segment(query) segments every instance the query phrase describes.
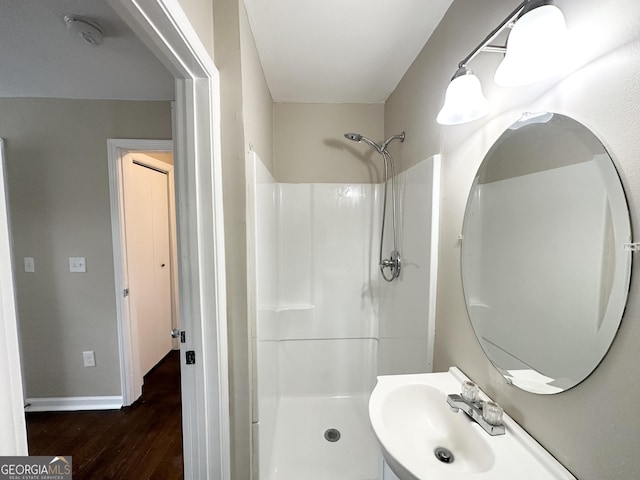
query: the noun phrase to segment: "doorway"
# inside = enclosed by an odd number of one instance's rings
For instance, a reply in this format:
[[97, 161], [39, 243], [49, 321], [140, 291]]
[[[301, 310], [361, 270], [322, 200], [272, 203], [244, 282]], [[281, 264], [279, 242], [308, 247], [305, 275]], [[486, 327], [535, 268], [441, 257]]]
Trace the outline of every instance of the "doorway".
[[171, 341], [169, 333], [179, 331], [178, 271], [174, 182], [173, 143], [168, 140], [109, 139], [108, 152], [114, 268], [115, 275], [123, 405], [129, 406], [142, 395], [143, 376], [172, 349], [178, 349], [180, 345], [177, 340]]
[[[160, 159], [152, 152], [132, 152], [125, 153], [122, 160], [124, 231], [124, 255], [126, 259], [128, 284], [125, 290], [130, 308], [129, 317], [133, 324], [135, 350], [138, 354], [138, 368], [141, 375], [145, 375], [168, 354], [172, 347], [170, 332], [176, 322], [172, 317], [175, 311], [172, 290], [173, 265], [175, 237], [170, 206], [174, 204], [171, 185], [172, 165]], [[169, 161], [173, 161], [172, 152], [166, 152]]]

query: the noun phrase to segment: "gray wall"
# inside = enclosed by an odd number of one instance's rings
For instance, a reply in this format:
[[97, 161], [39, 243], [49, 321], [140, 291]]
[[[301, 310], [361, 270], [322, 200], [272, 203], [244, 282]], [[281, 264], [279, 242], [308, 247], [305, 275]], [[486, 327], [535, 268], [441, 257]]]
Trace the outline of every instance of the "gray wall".
[[274, 147], [275, 177], [277, 181], [288, 183], [377, 183], [382, 181], [383, 162], [380, 155], [363, 143], [358, 144], [344, 138], [344, 133], [351, 132], [360, 133], [376, 142], [384, 141], [384, 104], [325, 104], [275, 103], [273, 109], [274, 127]]
[[[461, 281], [458, 235], [461, 231], [465, 204], [474, 175], [483, 157], [504, 129], [526, 111], [554, 111], [571, 116], [586, 125], [602, 139], [616, 162], [627, 194], [633, 225], [640, 225], [640, 170], [637, 165], [640, 149], [640, 85], [637, 74], [640, 69], [640, 3], [634, 0], [572, 2], [568, 0], [558, 0], [575, 43], [565, 76], [532, 86], [508, 89], [496, 86], [492, 79], [500, 57], [494, 54], [483, 53], [470, 64], [479, 77], [493, 108], [489, 116], [466, 125], [447, 127], [436, 125], [435, 118], [442, 105], [446, 86], [458, 63], [519, 2], [500, 0], [456, 0], [440, 25], [386, 104], [385, 127], [387, 135], [405, 128], [408, 137], [397, 156], [404, 169], [433, 154], [442, 152], [442, 191], [435, 362], [435, 369], [442, 371], [455, 364], [505, 407], [505, 411], [514, 418], [581, 480], [636, 479], [640, 470], [640, 419], [636, 414], [640, 385], [636, 380], [640, 361], [640, 296], [633, 280], [629, 300], [619, 333], [604, 361], [586, 381], [565, 393], [549, 396], [538, 396], [508, 386], [485, 358], [475, 338], [466, 312]], [[640, 267], [636, 261], [632, 273], [638, 276]]]
[[[249, 350], [251, 337], [247, 311], [246, 208], [245, 156], [250, 142], [254, 144], [257, 152], [270, 158], [272, 148], [270, 144], [271, 132], [269, 106], [270, 98], [266, 98], [266, 87], [260, 77], [261, 67], [258, 63], [243, 4], [240, 0], [212, 0], [214, 18], [214, 61], [220, 73], [221, 91], [221, 115], [223, 190], [225, 241], [228, 337], [229, 347], [230, 411], [231, 419], [231, 478], [251, 479], [251, 370]], [[245, 110], [243, 95], [251, 99]]]
[[[41, 99], [6, 99], [0, 99], [0, 137], [6, 138], [6, 160], [18, 312], [22, 338], [26, 397], [121, 395], [115, 300], [107, 153], [107, 138], [171, 139], [170, 102], [97, 101]], [[68, 273], [68, 256], [86, 256], [87, 273]], [[96, 368], [84, 368], [82, 355], [83, 350], [95, 350]], [[35, 273], [24, 273], [23, 260], [25, 256], [35, 257]]]
[[274, 171], [273, 144], [273, 102], [262, 68], [243, 2], [240, 2], [240, 34], [242, 77], [243, 112], [245, 135], [245, 153], [253, 149], [273, 176]]
[[214, 0], [177, 0], [183, 10], [208, 53], [213, 59], [214, 55], [213, 5]]
[[[242, 1], [236, 0], [178, 0], [203, 44], [212, 57], [220, 75], [221, 109], [221, 136], [227, 303], [229, 364], [231, 459], [231, 477], [235, 479], [251, 479], [251, 420], [250, 387], [251, 370], [249, 353], [250, 327], [247, 314], [245, 156], [251, 144], [272, 169], [272, 145], [270, 99], [261, 71]], [[243, 96], [247, 97], [246, 110]]]

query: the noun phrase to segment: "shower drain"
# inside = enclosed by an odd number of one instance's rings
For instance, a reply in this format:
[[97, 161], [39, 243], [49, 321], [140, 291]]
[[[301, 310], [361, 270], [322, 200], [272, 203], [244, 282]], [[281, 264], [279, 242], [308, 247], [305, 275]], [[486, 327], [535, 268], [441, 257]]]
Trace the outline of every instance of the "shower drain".
[[337, 442], [340, 438], [341, 436], [340, 431], [334, 428], [329, 428], [331, 429], [327, 429], [324, 433], [324, 437], [327, 441], [332, 442]]

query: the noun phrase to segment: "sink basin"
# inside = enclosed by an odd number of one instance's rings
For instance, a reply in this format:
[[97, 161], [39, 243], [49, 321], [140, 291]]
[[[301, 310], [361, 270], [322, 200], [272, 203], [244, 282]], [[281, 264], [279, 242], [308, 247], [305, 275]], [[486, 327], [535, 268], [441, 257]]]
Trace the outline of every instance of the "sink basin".
[[489, 470], [494, 465], [494, 455], [484, 436], [489, 435], [476, 429], [469, 428], [469, 418], [464, 414], [454, 416], [446, 401], [446, 394], [442, 391], [424, 383], [410, 383], [393, 389], [384, 397], [381, 411], [383, 427], [389, 440], [384, 447], [389, 451], [398, 452], [397, 460], [402, 458], [403, 463], [421, 465], [427, 468], [439, 468], [443, 465], [434, 453], [437, 448], [444, 448], [453, 453], [454, 461], [447, 465], [446, 472], [477, 473]]
[[[461, 381], [469, 379], [458, 369], [453, 366], [448, 372], [425, 374], [380, 376], [369, 401], [369, 414], [372, 426], [380, 444], [387, 464], [401, 480], [460, 480], [464, 479], [519, 480], [576, 479], [573, 475], [560, 464], [506, 414], [504, 418], [506, 434], [492, 437], [463, 412], [453, 413], [446, 401], [447, 394], [460, 392]], [[487, 396], [481, 392], [481, 399], [488, 400]]]

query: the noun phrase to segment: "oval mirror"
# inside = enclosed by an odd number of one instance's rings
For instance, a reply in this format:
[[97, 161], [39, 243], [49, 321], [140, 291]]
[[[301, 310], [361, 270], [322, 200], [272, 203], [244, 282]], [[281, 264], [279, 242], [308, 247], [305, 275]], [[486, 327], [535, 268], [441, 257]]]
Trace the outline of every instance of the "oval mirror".
[[471, 189], [464, 217], [462, 249], [462, 273], [466, 305], [476, 335], [487, 357], [509, 382], [525, 390], [536, 393], [558, 393], [575, 386], [593, 371], [607, 352], [621, 321], [629, 287], [631, 263], [631, 231], [628, 208], [621, 183], [611, 158], [601, 143], [589, 129], [569, 117], [554, 113], [526, 114], [503, 133], [488, 152], [479, 169]]

